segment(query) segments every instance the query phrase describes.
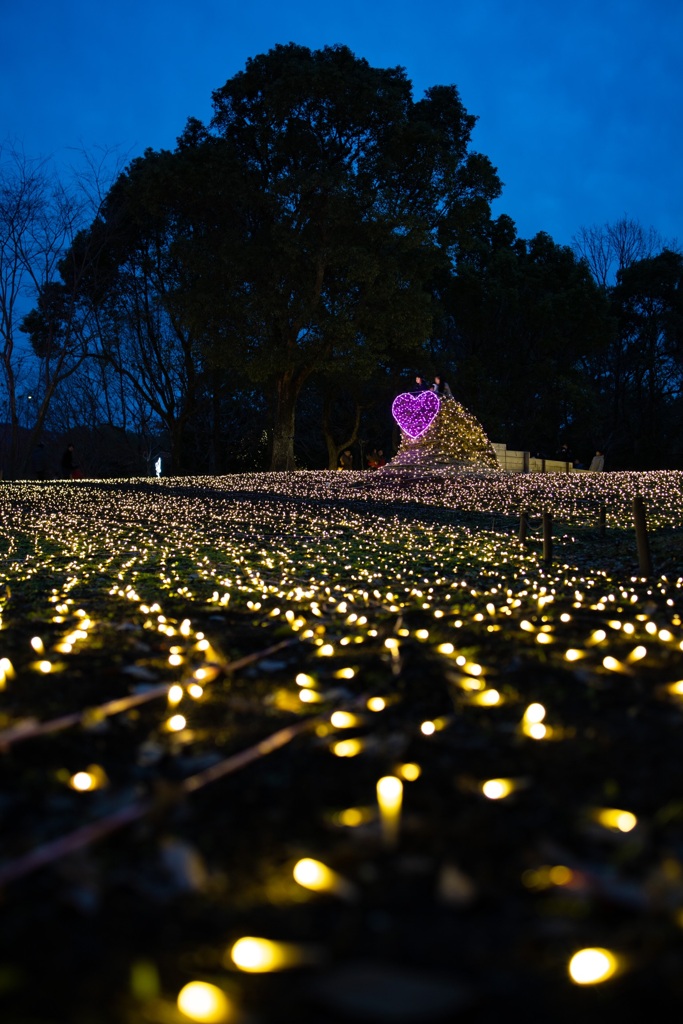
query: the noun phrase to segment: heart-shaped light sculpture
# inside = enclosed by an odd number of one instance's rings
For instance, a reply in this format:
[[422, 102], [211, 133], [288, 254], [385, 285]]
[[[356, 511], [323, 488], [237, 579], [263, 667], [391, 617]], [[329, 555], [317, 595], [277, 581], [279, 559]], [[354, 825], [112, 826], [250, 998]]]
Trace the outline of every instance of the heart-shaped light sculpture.
[[414, 439], [425, 433], [439, 412], [440, 401], [437, 395], [431, 391], [424, 391], [416, 394], [408, 393], [399, 394], [394, 400], [392, 407], [392, 414], [402, 431], [410, 437]]

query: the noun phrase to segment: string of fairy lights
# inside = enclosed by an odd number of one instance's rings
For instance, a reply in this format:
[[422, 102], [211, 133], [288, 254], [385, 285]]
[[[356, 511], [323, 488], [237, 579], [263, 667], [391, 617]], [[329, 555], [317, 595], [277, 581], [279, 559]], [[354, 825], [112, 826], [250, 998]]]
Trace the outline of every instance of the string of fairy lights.
[[[19, 741], [45, 741], [31, 717], [31, 695], [39, 678], [63, 689], [65, 708], [73, 712], [69, 675], [91, 650], [109, 650], [119, 661], [118, 690], [104, 693], [94, 680], [86, 699], [96, 722], [128, 710], [125, 695], [152, 691], [147, 712], [137, 725], [144, 756], [174, 756], [196, 744], [215, 753], [211, 729], [212, 689], [226, 664], [221, 613], [241, 616], [262, 634], [265, 649], [276, 634], [296, 645], [296, 672], [278, 661], [267, 701], [272, 714], [321, 718], [313, 735], [329, 754], [329, 771], [351, 758], [378, 759], [376, 804], [349, 797], [348, 806], [320, 810], [342, 832], [378, 828], [384, 850], [399, 847], [406, 788], [425, 776], [429, 745], [445, 743], [465, 716], [499, 728], [516, 743], [560, 745], [578, 737], [569, 702], [517, 666], [535, 666], [541, 678], [557, 674], [582, 691], [642, 681], [664, 705], [678, 711], [683, 690], [681, 676], [683, 578], [623, 576], [602, 563], [587, 570], [572, 558], [571, 530], [595, 521], [595, 507], [604, 503], [610, 527], [629, 529], [633, 496], [643, 496], [652, 529], [677, 529], [683, 520], [683, 473], [533, 474], [469, 473], [439, 479], [405, 480], [383, 473], [320, 472], [111, 483], [6, 484], [0, 493], [0, 710], [0, 751]], [[545, 564], [510, 533], [450, 517], [421, 517], [419, 508], [516, 515], [521, 508], [548, 509], [564, 524], [555, 563]], [[224, 952], [227, 968], [251, 974], [300, 966], [316, 958], [305, 946], [247, 934], [234, 937]], [[449, 704], [418, 715], [397, 687], [410, 651], [422, 651], [448, 680]], [[239, 1009], [222, 986], [190, 978], [172, 998], [187, 1019], [228, 1022]], [[311, 851], [292, 867], [295, 885], [344, 900], [360, 900], [359, 880], [340, 874]], [[588, 890], [599, 882], [572, 863], [537, 863], [524, 871], [519, 879], [530, 896], [547, 891]], [[460, 789], [494, 805], [540, 786], [541, 780], [504, 771], [511, 756], [500, 754], [500, 774], [465, 776]], [[605, 981], [625, 968], [623, 953], [596, 945], [573, 951], [566, 968], [576, 985]], [[45, 774], [45, 787], [61, 786], [74, 797], [112, 788], [106, 764], [86, 763], [71, 769], [56, 763]], [[646, 827], [642, 812], [626, 803], [618, 808], [596, 802], [585, 810], [591, 826], [619, 838]], [[380, 722], [402, 701], [413, 758], [388, 753]], [[31, 637], [13, 615], [14, 600], [31, 594]], [[122, 653], [116, 648], [121, 629], [137, 641]], [[368, 682], [365, 659], [372, 653], [377, 663]], [[669, 911], [683, 920], [683, 905]]]

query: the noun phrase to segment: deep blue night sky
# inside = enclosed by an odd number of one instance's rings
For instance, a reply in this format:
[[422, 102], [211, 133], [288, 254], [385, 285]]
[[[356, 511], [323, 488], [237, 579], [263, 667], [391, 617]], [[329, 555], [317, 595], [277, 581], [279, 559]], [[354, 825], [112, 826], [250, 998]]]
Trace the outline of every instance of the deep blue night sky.
[[242, 2], [210, 0], [121, 0], [106, 6], [80, 0], [28, 0], [20, 5], [1, 0], [4, 43], [0, 77], [0, 139], [21, 143], [27, 156], [53, 156], [58, 165], [76, 161], [78, 148], [115, 147], [128, 159], [148, 148], [173, 148], [188, 116], [211, 117], [211, 92], [242, 68], [249, 57], [290, 41], [314, 48], [341, 42], [375, 66], [404, 66], [418, 98], [428, 85], [456, 83], [467, 110], [479, 118], [472, 143], [493, 161], [506, 187], [493, 212], [511, 214], [523, 238], [545, 229], [557, 242], [568, 243], [581, 226], [612, 222], [625, 215], [659, 231], [665, 240], [683, 239], [683, 191], [681, 187], [683, 80], [683, 4], [678, 0], [575, 0], [564, 9], [542, 0], [449, 0], [348, 0], [335, 7], [308, 0]]

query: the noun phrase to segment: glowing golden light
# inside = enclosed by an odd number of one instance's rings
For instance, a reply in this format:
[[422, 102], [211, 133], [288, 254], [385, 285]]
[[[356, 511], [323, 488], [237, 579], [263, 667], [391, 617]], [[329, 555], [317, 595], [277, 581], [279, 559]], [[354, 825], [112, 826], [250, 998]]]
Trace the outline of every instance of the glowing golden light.
[[232, 1006], [225, 993], [215, 985], [199, 981], [193, 981], [184, 986], [180, 991], [177, 997], [177, 1005], [179, 1010], [190, 1019], [201, 1024], [222, 1024], [229, 1021], [232, 1015]]
[[355, 898], [355, 888], [350, 882], [318, 860], [310, 858], [303, 858], [296, 863], [293, 869], [293, 876], [296, 882], [304, 888], [317, 892], [327, 892], [345, 898]]
[[475, 703], [482, 706], [495, 706], [501, 703], [502, 699], [499, 691], [492, 689], [484, 689], [476, 694], [472, 699], [474, 704]]
[[625, 833], [634, 829], [637, 823], [637, 818], [632, 812], [611, 808], [606, 808], [595, 811], [596, 820], [604, 827], [611, 830]]
[[369, 808], [352, 807], [343, 810], [336, 815], [335, 819], [337, 823], [345, 827], [355, 828], [372, 820], [375, 816], [375, 811]]
[[610, 671], [624, 671], [624, 667], [621, 662], [617, 659], [611, 656], [607, 656], [603, 658], [602, 664], [604, 668]]
[[330, 721], [332, 726], [336, 728], [350, 728], [359, 724], [360, 720], [357, 716], [351, 713], [343, 711], [335, 711], [331, 716]]
[[332, 753], [339, 757], [352, 757], [358, 755], [361, 751], [363, 746], [361, 740], [356, 738], [341, 740], [332, 744], [331, 749]]
[[564, 865], [555, 865], [548, 868], [547, 873], [549, 884], [560, 887], [569, 885], [574, 879], [574, 874], [571, 869]]
[[305, 703], [321, 703], [324, 699], [321, 694], [313, 690], [307, 689], [300, 690], [298, 695], [300, 700]]
[[186, 718], [182, 714], [177, 714], [170, 717], [167, 722], [167, 728], [173, 732], [178, 732], [184, 729], [187, 724]]
[[267, 973], [294, 967], [304, 962], [309, 958], [303, 948], [289, 943], [277, 942], [253, 936], [246, 936], [236, 941], [230, 951], [230, 957], [232, 961], [240, 970], [250, 973]]
[[641, 660], [647, 655], [647, 649], [645, 646], [639, 645], [631, 651], [627, 657], [627, 661], [630, 662]]
[[499, 778], [485, 781], [482, 785], [482, 792], [488, 799], [495, 800], [502, 799], [513, 793], [514, 785], [511, 779]]
[[87, 766], [87, 770], [77, 772], [72, 775], [69, 780], [70, 787], [81, 792], [85, 792], [100, 788], [108, 784], [108, 780], [104, 770], [99, 764], [92, 764]]
[[597, 947], [583, 949], [574, 954], [569, 963], [568, 969], [570, 977], [576, 984], [583, 985], [597, 984], [606, 981], [615, 974], [618, 964], [616, 957], [607, 949]]
[[409, 762], [397, 766], [396, 772], [398, 776], [407, 781], [414, 781], [418, 779], [422, 773], [421, 767], [416, 763]]
[[531, 703], [526, 709], [524, 713], [524, 720], [530, 724], [542, 722], [546, 715], [546, 709], [541, 703]]
[[376, 696], [368, 699], [367, 703], [367, 707], [370, 711], [374, 712], [378, 712], [383, 710], [386, 708], [387, 704], [386, 700], [382, 697]]
[[178, 704], [182, 700], [184, 693], [183, 689], [179, 684], [174, 684], [169, 688], [167, 698], [169, 704], [173, 706]]
[[383, 838], [386, 845], [393, 845], [397, 841], [400, 821], [403, 793], [403, 785], [400, 779], [395, 776], [386, 776], [379, 779], [376, 786], [377, 798], [380, 814]]
[[84, 792], [95, 788], [95, 781], [93, 777], [90, 773], [84, 771], [80, 771], [71, 776], [69, 784], [74, 789], [81, 792]]

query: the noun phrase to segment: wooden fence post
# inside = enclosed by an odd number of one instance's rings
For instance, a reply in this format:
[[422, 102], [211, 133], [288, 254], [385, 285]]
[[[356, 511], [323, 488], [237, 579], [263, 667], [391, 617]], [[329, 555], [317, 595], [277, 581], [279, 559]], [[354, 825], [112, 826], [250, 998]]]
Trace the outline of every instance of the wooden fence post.
[[642, 576], [647, 577], [652, 574], [652, 564], [647, 529], [645, 505], [641, 495], [636, 495], [633, 499], [633, 511], [639, 566]]
[[528, 528], [528, 511], [524, 509], [520, 513], [519, 532], [519, 541], [526, 544]]
[[551, 562], [552, 558], [552, 514], [548, 511], [544, 509], [543, 516], [543, 561], [547, 563]]

